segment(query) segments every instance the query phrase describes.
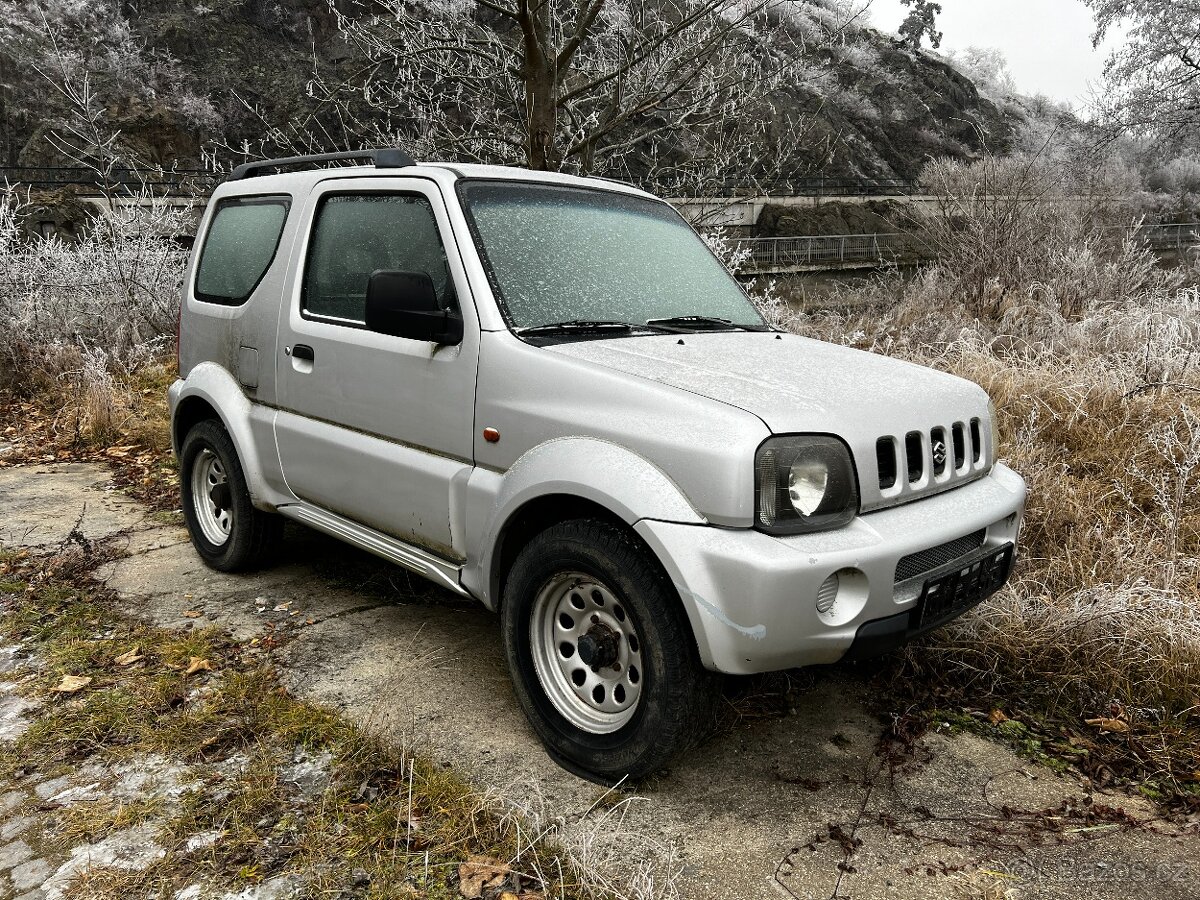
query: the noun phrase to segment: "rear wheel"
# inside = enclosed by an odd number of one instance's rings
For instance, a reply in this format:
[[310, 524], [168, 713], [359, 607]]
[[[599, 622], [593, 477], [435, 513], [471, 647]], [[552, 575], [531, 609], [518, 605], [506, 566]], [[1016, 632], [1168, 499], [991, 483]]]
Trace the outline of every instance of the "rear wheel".
[[702, 737], [709, 728], [720, 678], [701, 666], [691, 630], [673, 588], [646, 548], [624, 529], [597, 520], [575, 520], [553, 526], [535, 537], [518, 555], [505, 586], [502, 614], [506, 650], [518, 697], [530, 721], [555, 760], [574, 772], [606, 783], [648, 775]]
[[223, 571], [243, 571], [259, 567], [268, 561], [282, 531], [282, 519], [277, 515], [257, 510], [252, 504], [243, 472], [231, 439], [220, 423], [212, 419], [199, 422], [185, 436], [181, 449], [180, 481], [184, 516], [193, 544], [208, 566]]

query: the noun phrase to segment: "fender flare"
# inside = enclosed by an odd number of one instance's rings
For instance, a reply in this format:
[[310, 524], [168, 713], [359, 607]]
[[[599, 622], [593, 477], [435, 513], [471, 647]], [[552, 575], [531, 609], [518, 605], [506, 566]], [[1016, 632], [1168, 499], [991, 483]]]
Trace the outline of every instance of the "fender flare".
[[175, 433], [177, 411], [191, 398], [203, 400], [213, 409], [234, 444], [253, 504], [258, 508], [273, 511], [276, 507], [294, 499], [270, 487], [264, 470], [262, 454], [253, 434], [251, 424], [252, 404], [233, 377], [218, 364], [206, 362], [194, 366], [184, 380], [176, 383], [179, 391], [173, 393], [171, 405], [172, 439], [178, 453], [184, 435]]
[[505, 533], [523, 508], [544, 497], [566, 495], [587, 501], [601, 507], [630, 526], [645, 518], [698, 525], [707, 521], [692, 505], [678, 485], [656, 465], [628, 448], [602, 439], [565, 436], [542, 443], [523, 454], [510, 469], [498, 478], [479, 545], [482, 549], [476, 587], [481, 600], [493, 610], [499, 607], [499, 553]]

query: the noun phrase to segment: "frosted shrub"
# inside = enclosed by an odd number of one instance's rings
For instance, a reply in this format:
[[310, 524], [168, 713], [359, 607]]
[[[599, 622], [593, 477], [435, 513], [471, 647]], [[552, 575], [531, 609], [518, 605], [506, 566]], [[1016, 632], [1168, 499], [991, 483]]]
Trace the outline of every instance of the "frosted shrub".
[[881, 279], [843, 294], [840, 309], [792, 317], [788, 325], [801, 333], [905, 358], [958, 374], [987, 388], [998, 408], [1001, 457], [1027, 478], [1030, 491], [1019, 563], [1013, 581], [1001, 594], [910, 652], [911, 665], [952, 673], [957, 682], [1010, 697], [1044, 697], [1075, 721], [1123, 710], [1134, 730], [1173, 727], [1194, 713], [1200, 644], [1200, 291], [1179, 286], [1177, 276], [1151, 266], [1142, 250], [1126, 240], [1102, 244], [1082, 226], [1076, 251], [1060, 244], [1058, 269], [1024, 282], [981, 267], [982, 302], [966, 303], [954, 291], [962, 275], [943, 259], [908, 282]]
[[[782, 326], [790, 317], [787, 302], [777, 291], [775, 281], [755, 278], [744, 284], [749, 297], [765, 320], [772, 326]], [[751, 252], [750, 248], [729, 237], [727, 229], [723, 227], [714, 227], [701, 232], [701, 236], [712, 251], [735, 277], [740, 273], [749, 259]]]
[[0, 386], [25, 392], [36, 388], [38, 380], [84, 369], [84, 362], [102, 352], [108, 368], [127, 373], [170, 346], [175, 328], [182, 271], [187, 257], [172, 240], [172, 236], [187, 231], [186, 212], [149, 198], [141, 198], [145, 206], [118, 205], [99, 213], [76, 244], [54, 238], [23, 242], [18, 228], [19, 202], [10, 194], [0, 201]]

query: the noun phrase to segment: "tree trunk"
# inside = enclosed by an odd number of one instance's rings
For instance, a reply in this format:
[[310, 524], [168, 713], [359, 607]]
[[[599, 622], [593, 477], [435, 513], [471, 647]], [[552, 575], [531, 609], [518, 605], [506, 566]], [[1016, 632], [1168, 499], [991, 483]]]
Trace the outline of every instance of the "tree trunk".
[[555, 144], [555, 138], [557, 129], [556, 80], [554, 72], [543, 69], [527, 82], [528, 128], [529, 138], [527, 152], [528, 167], [537, 170], [557, 171], [561, 164]]
[[562, 163], [556, 145], [558, 76], [554, 49], [550, 44], [549, 12], [548, 5], [543, 3], [536, 12], [526, 14], [521, 22], [524, 47], [524, 58], [521, 70], [526, 96], [527, 140], [527, 164], [530, 169], [557, 171]]

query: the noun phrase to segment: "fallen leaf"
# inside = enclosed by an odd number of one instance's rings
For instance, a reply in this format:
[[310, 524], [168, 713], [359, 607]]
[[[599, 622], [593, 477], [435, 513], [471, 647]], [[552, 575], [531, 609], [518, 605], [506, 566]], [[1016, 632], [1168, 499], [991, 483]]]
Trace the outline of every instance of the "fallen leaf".
[[202, 615], [202, 611], [192, 610], [185, 610], [182, 614], [184, 617], [192, 619], [198, 618]]
[[1130, 730], [1128, 723], [1118, 719], [1103, 717], [1091, 718], [1085, 720], [1086, 724], [1099, 728], [1104, 731], [1117, 732], [1125, 733]]
[[993, 708], [987, 717], [992, 724], [998, 724], [1008, 720], [1008, 716], [1004, 712], [998, 708]]
[[141, 653], [140, 648], [135, 646], [134, 648], [114, 658], [114, 663], [119, 666], [124, 667], [129, 666], [145, 658]]
[[208, 659], [193, 656], [190, 659], [189, 665], [184, 672], [185, 677], [195, 674], [200, 671], [211, 671], [212, 667]]
[[472, 900], [482, 897], [484, 885], [496, 886], [506, 878], [510, 872], [510, 868], [497, 859], [483, 856], [473, 856], [459, 866], [459, 891], [462, 897]]
[[86, 676], [63, 675], [60, 684], [52, 689], [54, 692], [65, 693], [75, 693], [81, 690], [92, 682], [93, 678]]

